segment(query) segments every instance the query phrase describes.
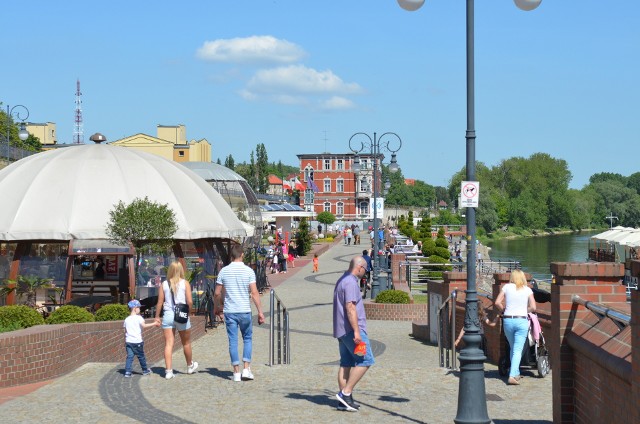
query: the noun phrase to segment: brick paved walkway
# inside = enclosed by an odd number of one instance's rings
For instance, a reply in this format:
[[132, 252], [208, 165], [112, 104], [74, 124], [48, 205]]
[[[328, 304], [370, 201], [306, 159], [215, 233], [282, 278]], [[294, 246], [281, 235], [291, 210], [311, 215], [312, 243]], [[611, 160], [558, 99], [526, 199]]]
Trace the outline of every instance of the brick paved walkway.
[[[146, 378], [136, 373], [132, 379], [123, 379], [124, 348], [122, 358], [114, 358], [114, 364], [89, 364], [28, 394], [18, 396], [0, 405], [3, 422], [82, 422], [86, 423], [129, 422], [165, 423], [249, 423], [258, 422], [287, 423], [380, 422], [451, 423], [457, 413], [458, 374], [438, 367], [437, 348], [410, 338], [411, 322], [369, 321], [369, 331], [377, 361], [357, 387], [354, 396], [362, 406], [359, 413], [335, 411], [337, 343], [332, 337], [331, 308], [333, 285], [353, 256], [361, 252], [362, 246], [345, 246], [339, 241], [320, 257], [320, 273], [313, 274], [311, 264], [301, 261], [286, 274], [269, 277], [279, 296], [291, 311], [292, 365], [268, 367], [268, 325], [255, 327], [253, 371], [257, 380], [250, 382], [232, 383], [226, 334], [223, 327], [213, 330], [194, 343], [194, 359], [200, 363], [199, 373], [187, 376], [182, 351], [174, 354], [174, 366], [178, 374], [172, 381], [163, 379], [163, 362], [153, 364], [154, 374]], [[551, 376], [540, 380], [529, 373], [520, 386], [507, 386], [492, 365], [486, 365], [486, 385], [488, 412], [495, 423], [550, 423], [552, 419]], [[269, 306], [269, 298], [267, 294], [261, 298], [266, 311]], [[368, 245], [368, 239], [363, 238], [363, 246]]]

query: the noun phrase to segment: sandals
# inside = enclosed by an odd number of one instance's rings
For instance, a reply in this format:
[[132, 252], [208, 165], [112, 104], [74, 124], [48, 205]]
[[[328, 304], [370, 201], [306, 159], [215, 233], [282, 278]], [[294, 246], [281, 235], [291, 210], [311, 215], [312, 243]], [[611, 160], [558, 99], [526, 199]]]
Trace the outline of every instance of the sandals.
[[519, 385], [520, 383], [518, 378], [516, 377], [509, 377], [507, 383], [509, 385]]

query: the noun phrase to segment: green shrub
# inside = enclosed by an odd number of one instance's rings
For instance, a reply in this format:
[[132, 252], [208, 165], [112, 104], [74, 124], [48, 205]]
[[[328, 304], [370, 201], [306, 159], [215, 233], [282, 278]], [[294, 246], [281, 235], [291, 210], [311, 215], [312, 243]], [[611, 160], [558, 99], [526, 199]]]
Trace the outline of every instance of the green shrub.
[[130, 311], [127, 305], [117, 304], [108, 304], [103, 306], [96, 312], [95, 317], [95, 321], [117, 321], [126, 319], [130, 315]]
[[410, 304], [410, 299], [409, 294], [403, 291], [399, 290], [386, 290], [381, 292], [376, 296], [375, 301], [376, 303], [399, 304]]
[[46, 320], [47, 324], [75, 323], [92, 322], [96, 320], [93, 315], [85, 309], [74, 305], [65, 305], [55, 310]]
[[[9, 306], [4, 306], [0, 307], [0, 327], [17, 329], [21, 328], [25, 328], [37, 325], [44, 324], [44, 319], [41, 314], [32, 308], [24, 305], [11, 305]], [[14, 328], [17, 324], [18, 328]]]
[[[428, 258], [429, 263], [434, 264], [444, 264], [449, 262], [448, 259], [443, 258], [437, 255], [433, 255]], [[444, 266], [432, 266], [428, 268], [431, 271], [451, 271], [452, 267], [449, 265], [450, 266], [446, 266], [442, 265]]]
[[444, 238], [437, 238], [435, 241], [435, 243], [437, 247], [446, 248], [448, 249], [449, 245], [448, 241]]
[[434, 240], [430, 238], [423, 240], [423, 245], [422, 250], [423, 254], [425, 257], [429, 257], [435, 254], [436, 245]]
[[446, 260], [444, 261], [446, 262], [449, 260], [450, 256], [450, 252], [447, 248], [441, 247], [436, 247], [435, 250], [434, 254]]
[[11, 324], [7, 325], [9, 326], [0, 325], [0, 333], [2, 333], [19, 330], [23, 328], [19, 323], [13, 323]]

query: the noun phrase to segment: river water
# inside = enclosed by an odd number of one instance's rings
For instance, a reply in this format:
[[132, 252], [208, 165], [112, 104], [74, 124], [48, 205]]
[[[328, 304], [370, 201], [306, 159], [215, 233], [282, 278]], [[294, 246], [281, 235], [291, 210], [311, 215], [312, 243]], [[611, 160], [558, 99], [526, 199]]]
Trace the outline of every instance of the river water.
[[589, 238], [598, 232], [589, 231], [577, 233], [535, 237], [531, 237], [523, 239], [505, 239], [493, 242], [488, 245], [491, 249], [489, 254], [492, 261], [503, 260], [510, 260], [521, 261], [523, 271], [530, 273], [538, 280], [551, 278], [550, 267], [550, 262], [587, 262]]

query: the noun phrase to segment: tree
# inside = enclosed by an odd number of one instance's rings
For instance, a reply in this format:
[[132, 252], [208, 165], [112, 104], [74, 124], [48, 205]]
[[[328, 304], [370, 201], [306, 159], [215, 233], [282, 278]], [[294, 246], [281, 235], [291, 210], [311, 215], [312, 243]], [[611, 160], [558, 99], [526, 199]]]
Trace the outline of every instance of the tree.
[[225, 159], [224, 166], [232, 170], [234, 170], [235, 166], [235, 162], [233, 157], [230, 153]]
[[311, 248], [312, 244], [309, 224], [306, 217], [302, 217], [300, 221], [296, 235], [296, 246], [297, 244], [299, 255], [303, 256], [307, 254]]
[[256, 177], [256, 183], [257, 191], [261, 193], [266, 193], [268, 189], [269, 185], [268, 176], [269, 173], [268, 168], [269, 164], [268, 161], [268, 157], [266, 149], [263, 143], [259, 143], [256, 147], [256, 160], [255, 167]]
[[335, 216], [331, 213], [326, 211], [322, 211], [324, 212], [320, 212], [317, 216], [317, 219], [320, 223], [325, 224], [325, 235], [327, 232], [326, 226], [332, 224], [336, 220]]
[[167, 205], [153, 202], [146, 197], [144, 199], [136, 198], [127, 206], [121, 200], [109, 213], [110, 219], [106, 227], [106, 233], [113, 243], [120, 245], [126, 245], [130, 243], [136, 248], [136, 267], [139, 262], [140, 256], [145, 249], [149, 249], [156, 253], [164, 253], [172, 246], [174, 232], [178, 229], [173, 210]]

